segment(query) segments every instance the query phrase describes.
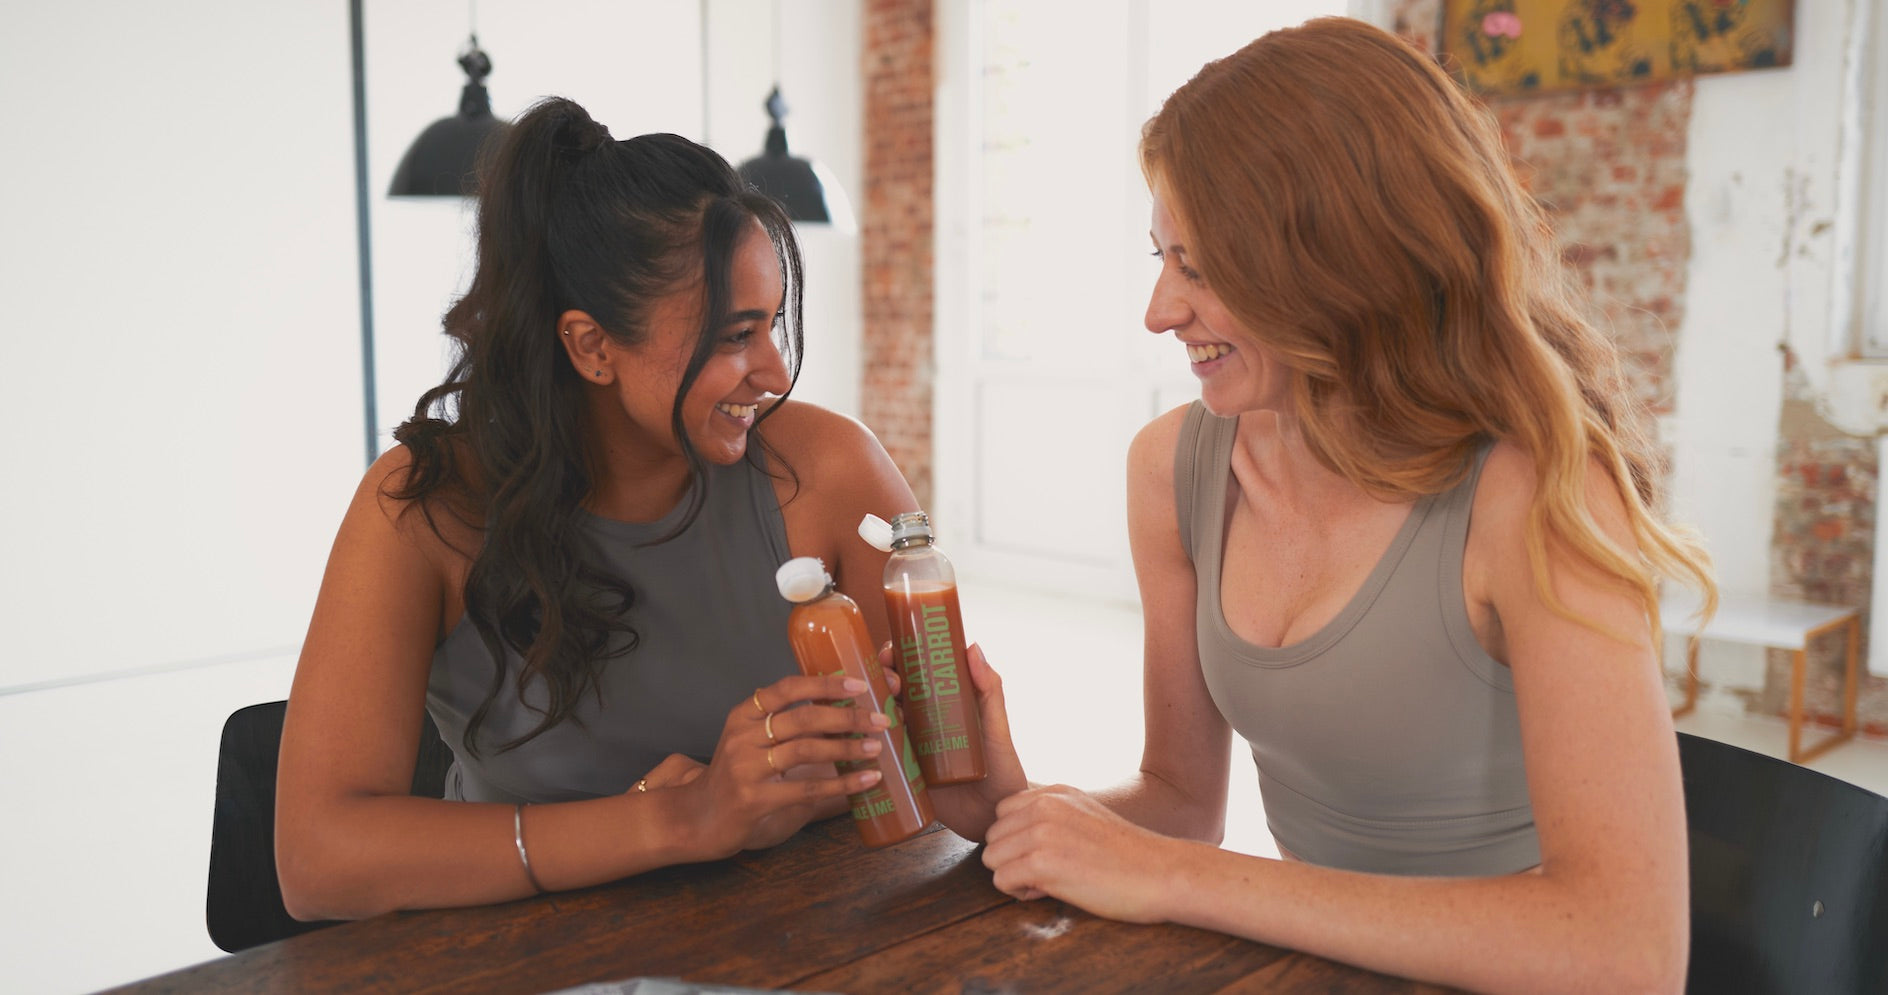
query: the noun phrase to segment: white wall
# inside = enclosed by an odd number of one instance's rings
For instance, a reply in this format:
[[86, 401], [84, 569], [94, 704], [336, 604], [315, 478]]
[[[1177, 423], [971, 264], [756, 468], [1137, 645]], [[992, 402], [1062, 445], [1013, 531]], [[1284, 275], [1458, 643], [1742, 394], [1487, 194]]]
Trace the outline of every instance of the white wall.
[[167, 4], [94, 2], [14, 5], [0, 37], [0, 90], [13, 95], [0, 203], [0, 287], [8, 328], [0, 342], [0, 429], [6, 469], [0, 500], [1, 692], [116, 671], [265, 653], [299, 641], [335, 524], [363, 464], [346, 5], [197, 0]]
[[[1854, 47], [1863, 0], [1800, 0], [1796, 8], [1794, 64], [1786, 69], [1698, 77], [1688, 140], [1687, 216], [1692, 228], [1692, 252], [1675, 368], [1675, 412], [1663, 429], [1674, 450], [1673, 510], [1705, 534], [1726, 592], [1765, 594], [1770, 582], [1776, 487], [1776, 457], [1785, 379], [1782, 345], [1796, 356], [1798, 387], [1824, 417], [1845, 430], [1868, 435], [1884, 427], [1887, 365], [1850, 361], [1856, 272], [1852, 233], [1868, 223], [1858, 213], [1854, 122], [1861, 97], [1853, 60], [1868, 51]], [[1702, 663], [1718, 685], [1761, 686], [1765, 672], [1762, 650], [1715, 645]], [[1888, 669], [1888, 640], [1877, 640], [1871, 670]]]
[[1676, 450], [1675, 512], [1699, 525], [1710, 539], [1724, 588], [1761, 594], [1768, 588], [1778, 426], [1784, 367], [1780, 344], [1796, 349], [1810, 377], [1827, 380], [1826, 341], [1830, 327], [1835, 165], [1837, 153], [1836, 107], [1841, 103], [1843, 15], [1848, 0], [1804, 0], [1798, 5], [1794, 65], [1786, 69], [1698, 77], [1688, 139], [1687, 217], [1692, 229], [1692, 252], [1677, 356], [1675, 414], [1666, 427]]

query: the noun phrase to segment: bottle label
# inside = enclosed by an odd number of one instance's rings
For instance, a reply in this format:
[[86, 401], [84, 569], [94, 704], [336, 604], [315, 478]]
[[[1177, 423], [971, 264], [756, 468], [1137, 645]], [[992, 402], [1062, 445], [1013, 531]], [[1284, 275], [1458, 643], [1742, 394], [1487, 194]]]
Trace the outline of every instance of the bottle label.
[[907, 676], [910, 685], [905, 692], [906, 700], [913, 703], [928, 702], [933, 698], [946, 699], [956, 698], [961, 690], [953, 644], [962, 641], [960, 636], [954, 637], [948, 616], [948, 610], [943, 604], [921, 604], [919, 614], [922, 630], [903, 639], [901, 649], [901, 669]]
[[[913, 793], [923, 792], [926, 786], [909, 737], [905, 732], [897, 708], [887, 709], [882, 701], [879, 707], [891, 721], [884, 733], [901, 747], [901, 763], [902, 771]], [[862, 822], [891, 814], [896, 810], [896, 802], [882, 784], [848, 796], [853, 820]], [[876, 760], [839, 761], [834, 765], [841, 774], [876, 768]], [[836, 707], [854, 707], [857, 701], [849, 698], [832, 702]], [[864, 739], [866, 734], [848, 733], [845, 738]], [[830, 676], [844, 676], [844, 670], [835, 670]]]
[[921, 769], [913, 749], [910, 736], [905, 734], [894, 718], [891, 730], [897, 730], [897, 740], [902, 746], [902, 756], [904, 776], [915, 792], [923, 790], [924, 783]]
[[957, 701], [962, 691], [956, 647], [963, 644], [961, 634], [953, 632], [949, 609], [942, 603], [908, 602], [906, 619], [915, 632], [900, 639], [900, 668], [908, 683], [903, 699], [918, 712], [912, 740], [917, 755], [927, 757], [972, 749], [970, 732], [960, 723], [950, 721], [949, 716], [957, 713]]

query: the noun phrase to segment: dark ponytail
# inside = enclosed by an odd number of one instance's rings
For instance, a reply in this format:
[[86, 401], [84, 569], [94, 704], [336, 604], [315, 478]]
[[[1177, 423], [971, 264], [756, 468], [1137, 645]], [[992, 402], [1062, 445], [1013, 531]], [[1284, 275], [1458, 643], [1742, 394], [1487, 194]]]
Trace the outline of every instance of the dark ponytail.
[[[475, 734], [506, 683], [505, 650], [518, 652], [525, 664], [510, 683], [520, 698], [532, 681], [543, 680], [546, 704], [536, 728], [498, 748], [514, 749], [571, 716], [583, 695], [596, 690], [603, 665], [634, 650], [638, 636], [629, 619], [636, 592], [605, 570], [580, 525], [580, 505], [591, 487], [584, 432], [584, 386], [557, 339], [557, 320], [565, 310], [584, 310], [614, 339], [632, 345], [645, 335], [649, 307], [700, 274], [705, 300], [702, 329], [672, 404], [672, 425], [695, 482], [685, 516], [669, 538], [692, 524], [704, 501], [706, 467], [680, 421], [682, 401], [714, 351], [713, 331], [730, 309], [730, 270], [738, 238], [758, 219], [776, 248], [787, 289], [787, 353], [796, 381], [800, 351], [800, 254], [789, 223], [775, 203], [749, 189], [717, 153], [677, 135], [653, 134], [618, 142], [576, 102], [549, 97], [522, 115], [481, 163], [476, 272], [467, 293], [447, 311], [443, 323], [457, 353], [444, 382], [426, 392], [394, 437], [413, 452], [409, 471], [393, 496], [410, 501], [443, 540], [436, 515], [447, 513], [483, 534], [465, 583], [465, 612], [494, 660], [488, 695], [468, 721], [464, 744], [476, 756]], [[611, 635], [627, 634], [613, 649]]]

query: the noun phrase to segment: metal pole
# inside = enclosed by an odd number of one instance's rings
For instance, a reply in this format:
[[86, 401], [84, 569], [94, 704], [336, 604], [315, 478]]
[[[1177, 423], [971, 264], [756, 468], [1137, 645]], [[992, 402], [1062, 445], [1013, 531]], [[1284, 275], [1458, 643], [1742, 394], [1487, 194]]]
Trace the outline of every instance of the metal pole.
[[356, 201], [361, 320], [362, 374], [366, 464], [371, 466], [379, 454], [372, 278], [366, 123], [363, 24], [362, 0], [349, 0]]

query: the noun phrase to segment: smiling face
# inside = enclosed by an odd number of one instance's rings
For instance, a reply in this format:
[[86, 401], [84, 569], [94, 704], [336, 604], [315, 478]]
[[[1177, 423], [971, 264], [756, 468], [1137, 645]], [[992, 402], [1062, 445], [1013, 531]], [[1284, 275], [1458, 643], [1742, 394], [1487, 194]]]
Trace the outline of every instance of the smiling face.
[[[766, 397], [784, 394], [793, 383], [777, 337], [784, 287], [780, 264], [771, 240], [758, 222], [752, 222], [736, 246], [730, 268], [730, 314], [709, 333], [716, 337], [711, 354], [682, 402], [682, 421], [691, 446], [708, 462], [728, 466], [744, 456], [749, 432]], [[663, 454], [680, 455], [681, 449], [670, 425], [674, 401], [701, 332], [705, 290], [698, 279], [658, 300], [651, 308], [644, 337], [621, 351], [621, 361], [610, 364], [616, 394], [634, 437]]]
[[1227, 310], [1188, 257], [1189, 236], [1182, 221], [1173, 214], [1157, 184], [1154, 191], [1151, 230], [1156, 255], [1163, 261], [1145, 315], [1145, 328], [1156, 334], [1172, 331], [1185, 348], [1192, 371], [1201, 380], [1202, 400], [1211, 412], [1223, 417], [1256, 410], [1286, 411], [1290, 400], [1289, 369]]

